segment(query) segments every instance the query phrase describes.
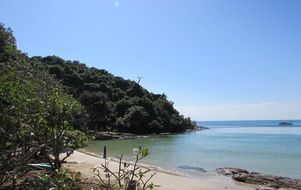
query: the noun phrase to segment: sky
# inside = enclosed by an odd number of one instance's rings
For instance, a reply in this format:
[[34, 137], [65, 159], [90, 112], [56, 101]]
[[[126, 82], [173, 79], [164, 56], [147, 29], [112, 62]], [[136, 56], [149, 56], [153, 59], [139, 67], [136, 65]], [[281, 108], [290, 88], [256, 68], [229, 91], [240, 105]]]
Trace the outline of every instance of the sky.
[[113, 74], [128, 79], [137, 81], [139, 76], [143, 77], [140, 84], [150, 91], [161, 94], [165, 93], [168, 98], [181, 113], [195, 120], [240, 120], [273, 119], [301, 119], [301, 0], [88, 0], [84, 1], [76, 0], [0, 0], [0, 21], [13, 30], [17, 40], [17, 47], [31, 56], [38, 55], [42, 56], [56, 55], [65, 59], [78, 60], [88, 66], [107, 70]]

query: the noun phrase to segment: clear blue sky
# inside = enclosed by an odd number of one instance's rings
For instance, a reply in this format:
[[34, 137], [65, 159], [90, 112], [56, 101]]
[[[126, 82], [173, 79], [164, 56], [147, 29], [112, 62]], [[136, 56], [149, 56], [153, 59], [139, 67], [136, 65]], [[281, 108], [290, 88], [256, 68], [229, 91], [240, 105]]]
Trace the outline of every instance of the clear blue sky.
[[17, 39], [18, 48], [31, 55], [56, 55], [66, 59], [78, 60], [88, 65], [107, 70], [112, 73], [128, 79], [137, 80], [138, 75], [143, 77], [141, 84], [151, 91], [158, 93], [166, 93], [169, 99], [175, 102], [176, 108], [185, 115], [198, 120], [266, 119], [292, 119], [301, 118], [301, 0], [295, 0], [115, 0], [89, 0], [85, 1], [75, 0], [0, 0], [0, 21], [12, 28]]

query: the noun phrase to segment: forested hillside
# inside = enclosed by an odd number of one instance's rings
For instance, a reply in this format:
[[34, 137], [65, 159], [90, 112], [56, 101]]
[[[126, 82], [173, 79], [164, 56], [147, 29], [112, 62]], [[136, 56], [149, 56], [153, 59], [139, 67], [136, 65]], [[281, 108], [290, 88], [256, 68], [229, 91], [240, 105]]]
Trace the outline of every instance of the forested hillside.
[[123, 131], [121, 132], [143, 133], [177, 132], [194, 127], [189, 119], [180, 116], [179, 112], [174, 109], [172, 102], [168, 101], [165, 94], [152, 94], [135, 82], [114, 76], [106, 71], [93, 68], [89, 68], [77, 61], [66, 61], [55, 56], [44, 57], [46, 58], [36, 57], [32, 58], [45, 64], [50, 72], [54, 77], [62, 82], [62, 84], [68, 88], [70, 93], [85, 107], [88, 114], [88, 118], [87, 125], [89, 129]]
[[[17, 65], [33, 63], [39, 66], [35, 66], [33, 72], [42, 72], [47, 71], [50, 75], [48, 81], [44, 82], [54, 83], [59, 82], [68, 94], [70, 94], [82, 105], [83, 109], [79, 114], [73, 116], [77, 119], [73, 124], [76, 129], [88, 130], [131, 132], [129, 133], [141, 134], [171, 132], [178, 132], [195, 128], [195, 126], [189, 118], [185, 118], [173, 107], [173, 103], [167, 99], [166, 95], [162, 94], [154, 94], [149, 92], [134, 81], [126, 80], [120, 77], [115, 76], [104, 70], [93, 68], [89, 68], [78, 61], [67, 61], [55, 56], [41, 57], [37, 56], [29, 58], [16, 49], [15, 43], [11, 43], [12, 47], [6, 47], [6, 50], [0, 50], [7, 52], [0, 57], [4, 68], [7, 61], [8, 63], [8, 58], [17, 52], [22, 56], [22, 62], [15, 60]], [[10, 38], [14, 38], [11, 34]], [[18, 67], [13, 68], [18, 70]]]
[[[62, 163], [71, 155], [74, 150], [85, 145], [88, 139], [85, 133], [88, 129], [96, 133], [100, 131], [109, 131], [128, 132], [138, 134], [142, 134], [166, 132], [178, 132], [195, 127], [190, 120], [183, 117], [174, 109], [172, 103], [167, 100], [165, 95], [158, 95], [150, 93], [135, 82], [116, 77], [106, 71], [88, 67], [76, 61], [65, 61], [55, 56], [45, 57], [34, 57], [30, 58], [24, 53], [17, 49], [16, 40], [11, 30], [0, 23], [0, 153], [0, 189], [51, 189], [55, 186], [59, 189], [63, 189], [67, 186], [71, 189], [79, 189], [73, 177], [61, 170]], [[42, 173], [32, 173], [30, 164], [37, 163], [45, 163], [52, 172]]]

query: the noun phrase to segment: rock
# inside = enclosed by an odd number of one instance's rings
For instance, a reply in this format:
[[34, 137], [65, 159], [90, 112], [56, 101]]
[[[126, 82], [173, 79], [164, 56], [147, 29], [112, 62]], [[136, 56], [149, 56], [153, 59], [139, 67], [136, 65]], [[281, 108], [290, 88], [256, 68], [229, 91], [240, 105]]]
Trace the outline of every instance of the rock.
[[284, 177], [269, 175], [262, 174], [255, 172], [249, 172], [245, 170], [238, 168], [218, 168], [217, 171], [220, 174], [227, 176], [232, 176], [232, 180], [233, 179], [240, 182], [258, 185], [262, 185], [265, 186], [260, 188], [266, 188], [264, 189], [260, 189], [263, 190], [269, 190], [283, 188], [289, 188], [294, 189], [301, 190], [301, 180], [299, 179], [294, 179], [286, 177]]
[[184, 166], [178, 166], [179, 169], [192, 170], [194, 170], [200, 172], [206, 173], [207, 171], [204, 169], [200, 167], [196, 167], [187, 165], [182, 165]]
[[246, 170], [245, 170], [238, 168], [231, 168], [227, 167], [225, 168], [218, 168], [217, 171], [218, 173], [226, 176], [232, 176], [236, 174], [246, 173], [250, 173]]

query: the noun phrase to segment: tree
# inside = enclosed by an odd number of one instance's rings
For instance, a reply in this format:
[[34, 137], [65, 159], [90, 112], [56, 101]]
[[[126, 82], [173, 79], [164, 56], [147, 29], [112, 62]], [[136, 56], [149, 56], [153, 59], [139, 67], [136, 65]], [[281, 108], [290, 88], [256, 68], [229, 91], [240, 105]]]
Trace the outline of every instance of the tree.
[[[1, 46], [0, 53], [0, 62], [4, 63], [16, 61], [17, 65], [23, 64], [36, 63], [29, 73], [33, 72], [32, 76], [45, 80], [40, 75], [49, 75], [53, 76], [44, 81], [36, 82], [41, 86], [45, 85], [51, 87], [50, 83], [59, 81], [60, 87], [64, 92], [69, 94], [78, 101], [82, 106], [81, 110], [77, 116], [77, 121], [73, 120], [70, 124], [78, 129], [85, 130], [89, 129], [102, 131], [109, 130], [120, 131], [134, 133], [154, 133], [182, 131], [196, 127], [195, 125], [187, 119], [180, 116], [173, 106], [173, 102], [169, 101], [165, 94], [158, 94], [150, 93], [135, 81], [125, 80], [121, 77], [117, 77], [102, 69], [90, 68], [78, 61], [73, 61], [65, 60], [56, 56], [40, 57], [37, 56], [29, 58], [16, 49], [16, 44], [15, 39], [10, 29], [5, 28], [3, 24], [0, 27], [0, 42]], [[149, 121], [145, 123], [145, 118], [139, 118], [134, 122], [128, 122], [129, 115], [126, 115], [126, 111], [133, 106], [139, 106], [143, 107]], [[45, 97], [49, 89], [44, 89], [43, 94], [39, 92], [37, 97]], [[137, 127], [137, 125], [132, 123], [141, 123], [142, 126]]]
[[149, 121], [149, 116], [148, 114], [142, 106], [131, 106], [126, 112], [123, 118], [124, 125], [128, 128], [129, 128], [136, 133], [145, 133], [145, 129], [144, 126], [146, 126]]
[[[29, 171], [28, 164], [33, 161], [38, 152], [43, 152], [41, 159], [47, 159], [54, 169], [59, 169], [62, 163], [70, 154], [74, 149], [82, 146], [87, 139], [83, 133], [74, 129], [71, 125], [74, 121], [74, 117], [81, 109], [80, 104], [71, 96], [65, 93], [58, 83], [49, 76], [46, 70], [34, 63], [27, 63], [21, 58], [15, 61], [0, 64], [0, 149], [1, 153], [0, 158], [0, 187], [4, 184], [10, 184], [14, 187], [16, 184], [16, 178], [22, 178]], [[59, 159], [64, 148], [71, 148], [64, 158]]]
[[69, 148], [73, 150], [83, 146], [87, 139], [84, 134], [79, 131], [74, 129], [70, 126], [71, 122], [74, 118], [73, 117], [80, 109], [81, 105], [71, 96], [63, 93], [58, 89], [55, 89], [50, 93], [49, 100], [46, 104], [47, 109], [46, 113], [46, 117], [47, 127], [44, 135], [49, 132], [50, 136], [47, 143], [50, 144], [52, 150], [51, 152], [54, 157], [54, 168], [58, 169], [61, 167], [61, 163], [71, 154], [67, 152], [67, 156], [60, 160], [60, 155], [64, 147]]
[[16, 46], [16, 41], [15, 37], [14, 37], [11, 29], [4, 26], [4, 24], [0, 23], [0, 58], [1, 62], [5, 62], [13, 59], [16, 55], [17, 54], [21, 53], [17, 51]]

